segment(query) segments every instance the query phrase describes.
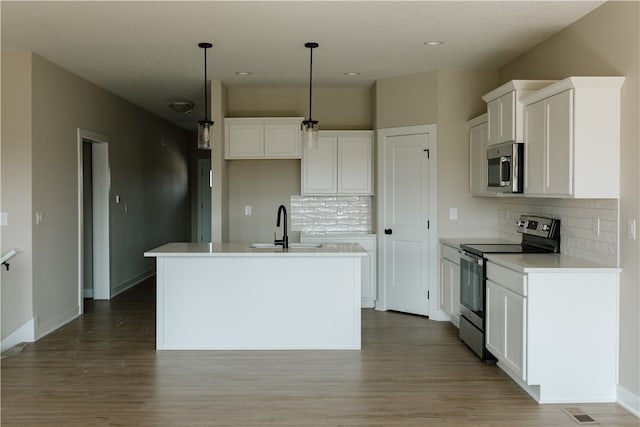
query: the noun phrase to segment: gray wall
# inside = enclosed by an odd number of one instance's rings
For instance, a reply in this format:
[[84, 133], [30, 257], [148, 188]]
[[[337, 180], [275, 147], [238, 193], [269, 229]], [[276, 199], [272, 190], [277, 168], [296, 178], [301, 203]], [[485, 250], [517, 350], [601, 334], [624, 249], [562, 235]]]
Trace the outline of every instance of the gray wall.
[[[127, 288], [153, 271], [153, 260], [143, 258], [143, 251], [169, 241], [189, 239], [188, 148], [184, 131], [81, 78], [36, 55], [30, 55], [32, 81], [23, 90], [31, 90], [31, 158], [23, 155], [9, 158], [3, 153], [3, 161], [12, 162], [31, 172], [31, 186], [21, 193], [20, 200], [2, 204], [12, 217], [15, 208], [23, 209], [31, 199], [31, 210], [43, 213], [43, 222], [39, 225], [30, 222], [23, 239], [28, 244], [30, 230], [33, 253], [32, 303], [20, 304], [18, 309], [2, 313], [3, 339], [26, 321], [34, 319], [36, 339], [75, 317], [79, 311], [78, 290], [78, 161], [77, 128], [88, 130], [110, 137], [109, 156], [111, 180], [110, 207], [111, 291], [115, 293]], [[2, 100], [10, 105], [25, 95], [3, 91]], [[16, 59], [3, 52], [3, 70]], [[12, 273], [3, 277], [3, 282], [16, 280]], [[14, 305], [18, 302], [3, 297], [3, 304]], [[116, 194], [121, 195], [122, 203], [117, 205], [113, 202]], [[2, 124], [7, 122], [5, 114], [11, 109], [2, 109]], [[8, 234], [13, 230], [14, 222], [2, 231]], [[13, 147], [21, 143], [7, 140], [2, 141]], [[6, 182], [4, 171], [1, 181]]]

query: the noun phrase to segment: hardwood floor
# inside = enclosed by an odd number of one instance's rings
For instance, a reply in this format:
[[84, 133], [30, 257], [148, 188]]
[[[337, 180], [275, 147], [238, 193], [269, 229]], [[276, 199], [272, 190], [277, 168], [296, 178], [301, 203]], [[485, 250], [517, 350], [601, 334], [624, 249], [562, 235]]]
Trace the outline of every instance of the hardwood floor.
[[[3, 359], [1, 369], [1, 426], [408, 426], [576, 426], [558, 405], [538, 405], [497, 367], [483, 364], [457, 339], [457, 330], [451, 324], [399, 313], [368, 310], [362, 312], [362, 351], [155, 351], [155, 290], [153, 280], [149, 280], [109, 301], [87, 301], [85, 315], [37, 342], [29, 345], [19, 354]], [[581, 404], [563, 406], [578, 406], [605, 426], [638, 426], [640, 421], [617, 404]]]

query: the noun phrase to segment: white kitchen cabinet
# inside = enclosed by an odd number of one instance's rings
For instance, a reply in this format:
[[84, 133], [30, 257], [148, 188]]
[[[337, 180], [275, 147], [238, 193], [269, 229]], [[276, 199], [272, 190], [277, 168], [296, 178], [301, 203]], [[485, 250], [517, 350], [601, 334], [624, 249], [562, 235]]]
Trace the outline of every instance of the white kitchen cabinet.
[[487, 145], [493, 145], [511, 141], [518, 142], [523, 142], [523, 106], [521, 99], [537, 90], [542, 88], [554, 82], [550, 80], [513, 80], [488, 93], [482, 97], [487, 104], [487, 119], [488, 123], [487, 136]]
[[364, 308], [374, 308], [377, 294], [376, 290], [377, 286], [376, 273], [376, 235], [335, 235], [333, 236], [301, 236], [301, 242], [306, 243], [359, 243], [367, 252], [367, 256], [362, 258], [362, 271], [361, 306]]
[[450, 319], [453, 324], [459, 328], [460, 312], [460, 256], [457, 248], [448, 245], [443, 243], [441, 246], [441, 273], [440, 277], [441, 281], [440, 291], [441, 301], [441, 306], [443, 311]]
[[290, 118], [225, 118], [225, 159], [268, 159], [301, 158], [301, 138], [300, 123], [305, 118], [299, 117]]
[[619, 176], [611, 171], [619, 170], [620, 161], [619, 122], [620, 102], [619, 93], [624, 77], [571, 77], [549, 86], [522, 100], [525, 105], [525, 174], [524, 193], [528, 196], [579, 198], [619, 198]]
[[305, 147], [303, 151], [301, 172], [302, 176], [301, 193], [307, 195], [324, 195], [331, 194], [354, 195], [373, 195], [372, 174], [372, 167], [373, 131], [319, 131], [319, 147], [309, 148]]
[[618, 302], [619, 268], [608, 267], [560, 254], [490, 254], [486, 266], [487, 283], [486, 290], [486, 347], [498, 360], [497, 364], [502, 369], [536, 400], [541, 403], [591, 402], [615, 401], [616, 395], [618, 348]]
[[495, 195], [495, 192], [488, 191], [487, 182], [487, 162], [486, 158], [487, 138], [488, 125], [487, 120], [487, 115], [486, 113], [467, 122], [469, 129], [469, 193], [476, 196], [489, 195]]

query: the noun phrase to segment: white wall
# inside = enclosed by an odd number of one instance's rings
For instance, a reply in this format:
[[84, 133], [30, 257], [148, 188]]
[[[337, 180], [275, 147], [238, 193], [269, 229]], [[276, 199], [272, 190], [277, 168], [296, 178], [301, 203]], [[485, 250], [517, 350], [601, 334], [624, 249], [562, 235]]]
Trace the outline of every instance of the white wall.
[[[633, 240], [627, 238], [626, 227], [629, 220], [640, 220], [640, 130], [638, 124], [640, 113], [640, 3], [610, 1], [499, 70], [502, 82], [514, 79], [560, 79], [573, 75], [621, 75], [626, 77], [621, 93], [621, 171], [610, 171], [618, 176], [621, 182], [620, 213], [620, 260], [622, 268], [620, 295], [620, 354], [619, 373], [620, 387], [640, 397], [640, 238]], [[640, 411], [640, 403], [635, 402], [636, 410]], [[602, 147], [606, 150], [606, 140]]]

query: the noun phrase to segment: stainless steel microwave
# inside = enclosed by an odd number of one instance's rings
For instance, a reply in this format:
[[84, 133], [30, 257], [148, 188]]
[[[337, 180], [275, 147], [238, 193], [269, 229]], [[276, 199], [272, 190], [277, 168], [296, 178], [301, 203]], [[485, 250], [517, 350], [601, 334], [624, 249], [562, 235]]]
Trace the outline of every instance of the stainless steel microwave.
[[498, 192], [519, 193], [523, 193], [524, 149], [524, 143], [510, 142], [487, 147], [487, 182], [488, 190]]

